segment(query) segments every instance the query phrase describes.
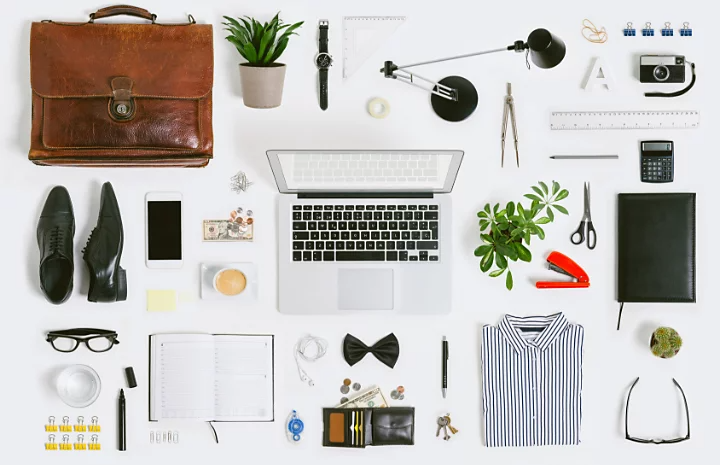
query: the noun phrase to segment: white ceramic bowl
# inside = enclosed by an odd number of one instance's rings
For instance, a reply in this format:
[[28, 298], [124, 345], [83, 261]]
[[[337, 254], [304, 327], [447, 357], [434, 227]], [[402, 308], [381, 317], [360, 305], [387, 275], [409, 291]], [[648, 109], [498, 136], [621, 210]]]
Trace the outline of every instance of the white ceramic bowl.
[[69, 407], [80, 408], [88, 407], [96, 401], [100, 393], [101, 387], [101, 383], [100, 378], [96, 371], [90, 367], [85, 365], [71, 365], [64, 369], [59, 375], [56, 381], [56, 387], [58, 395]]

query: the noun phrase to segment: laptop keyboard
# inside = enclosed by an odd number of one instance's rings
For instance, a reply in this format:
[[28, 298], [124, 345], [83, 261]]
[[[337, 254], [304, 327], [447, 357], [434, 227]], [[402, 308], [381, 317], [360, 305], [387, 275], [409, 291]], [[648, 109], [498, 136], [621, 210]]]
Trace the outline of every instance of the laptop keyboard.
[[292, 256], [294, 262], [322, 262], [438, 262], [440, 257], [439, 244], [439, 217], [440, 213], [438, 205], [384, 205], [292, 205]]

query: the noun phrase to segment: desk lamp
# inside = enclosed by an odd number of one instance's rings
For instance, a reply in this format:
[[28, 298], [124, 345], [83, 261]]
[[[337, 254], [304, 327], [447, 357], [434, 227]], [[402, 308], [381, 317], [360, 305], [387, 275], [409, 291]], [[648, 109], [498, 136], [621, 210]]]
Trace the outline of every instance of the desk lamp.
[[[529, 70], [530, 64], [527, 57], [539, 68], [546, 69], [555, 67], [564, 59], [566, 52], [566, 46], [562, 40], [545, 29], [536, 29], [529, 36], [526, 42], [519, 40], [508, 47], [428, 61], [400, 66], [396, 65], [391, 61], [386, 61], [381, 71], [386, 78], [397, 79], [408, 84], [421, 88], [431, 93], [431, 104], [437, 115], [445, 120], [455, 122], [464, 120], [474, 112], [478, 103], [478, 96], [475, 86], [468, 80], [459, 76], [452, 76], [446, 77], [437, 82], [407, 71], [408, 68], [505, 51], [526, 52], [526, 62]], [[429, 83], [432, 87], [416, 83], [415, 79]]]

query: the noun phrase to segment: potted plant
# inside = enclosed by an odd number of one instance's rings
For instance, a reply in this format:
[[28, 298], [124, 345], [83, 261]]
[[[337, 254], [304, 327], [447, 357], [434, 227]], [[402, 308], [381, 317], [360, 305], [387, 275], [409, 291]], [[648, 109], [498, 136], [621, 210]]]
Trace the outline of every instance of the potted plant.
[[682, 340], [677, 331], [672, 328], [666, 327], [661, 327], [655, 330], [651, 338], [650, 345], [651, 350], [654, 355], [661, 358], [672, 358], [678, 353], [682, 345]]
[[475, 249], [474, 256], [481, 257], [480, 266], [483, 273], [489, 272], [495, 262], [497, 269], [488, 274], [492, 277], [498, 277], [506, 273], [506, 288], [511, 291], [513, 287], [513, 278], [509, 266], [509, 262], [525, 261], [529, 263], [532, 259], [532, 254], [526, 246], [530, 246], [532, 236], [538, 236], [542, 241], [545, 237], [545, 233], [541, 225], [551, 223], [555, 218], [553, 209], [567, 216], [568, 210], [557, 203], [569, 196], [569, 192], [561, 187], [557, 182], [552, 182], [552, 191], [545, 182], [539, 182], [538, 186], [532, 186], [533, 193], [523, 196], [532, 201], [530, 208], [526, 208], [520, 203], [509, 202], [503, 210], [498, 203], [492, 208], [488, 202], [482, 211], [478, 212], [480, 231], [480, 237], [484, 243]]
[[262, 24], [253, 18], [248, 17], [235, 19], [224, 15], [226, 22], [222, 24], [229, 33], [226, 39], [234, 45], [239, 53], [248, 62], [239, 64], [244, 104], [252, 108], [275, 108], [281, 105], [286, 68], [285, 64], [276, 62], [285, 50], [292, 35], [297, 35], [294, 31], [304, 23], [284, 24], [279, 18], [279, 12], [271, 21]]

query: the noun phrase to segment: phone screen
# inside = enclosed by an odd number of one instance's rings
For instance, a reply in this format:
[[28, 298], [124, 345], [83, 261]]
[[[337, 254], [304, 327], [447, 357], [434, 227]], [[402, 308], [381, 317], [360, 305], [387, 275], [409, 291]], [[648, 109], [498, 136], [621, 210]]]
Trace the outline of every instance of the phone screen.
[[147, 206], [148, 214], [148, 260], [182, 260], [181, 201], [149, 201]]

